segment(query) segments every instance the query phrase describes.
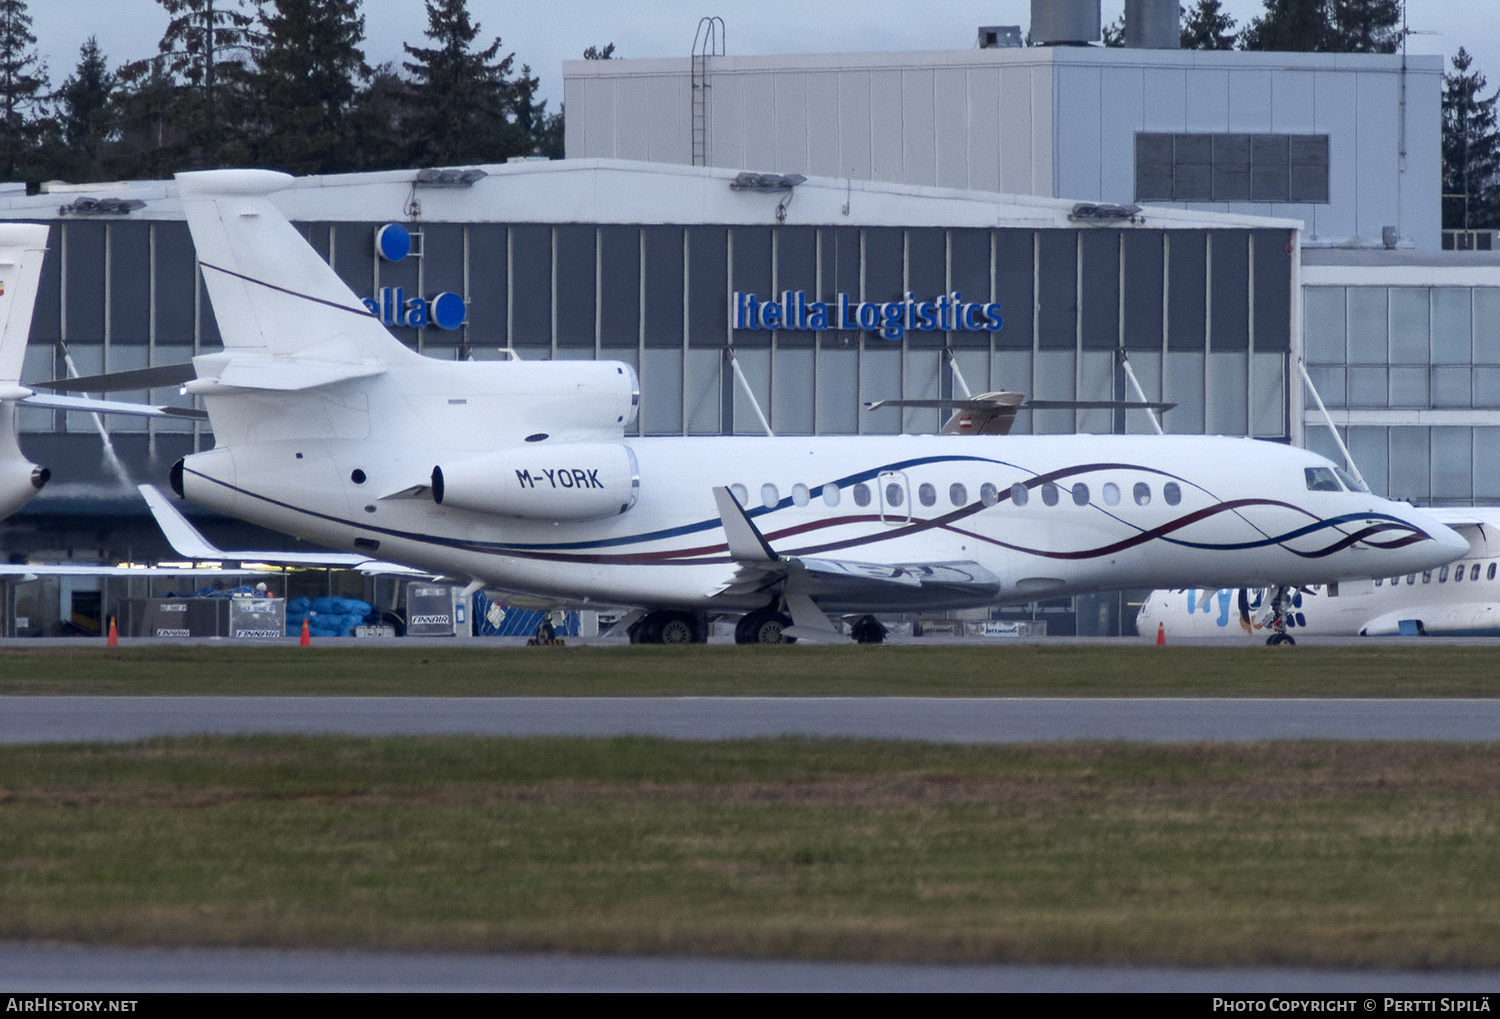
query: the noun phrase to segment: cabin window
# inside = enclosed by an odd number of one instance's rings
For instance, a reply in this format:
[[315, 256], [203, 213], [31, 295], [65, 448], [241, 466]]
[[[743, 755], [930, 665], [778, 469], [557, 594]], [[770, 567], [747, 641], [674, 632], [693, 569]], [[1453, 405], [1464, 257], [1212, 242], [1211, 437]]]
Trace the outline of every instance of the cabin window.
[[1470, 573], [1470, 581], [1476, 581], [1479, 579], [1480, 569], [1480, 565], [1476, 563], [1472, 567]]
[[1112, 482], [1104, 484], [1102, 491], [1102, 496], [1106, 505], [1113, 506], [1118, 505], [1120, 498], [1120, 491], [1118, 485]]
[[1422, 582], [1425, 584], [1431, 582], [1432, 577], [1432, 573], [1429, 569], [1429, 571], [1424, 571], [1422, 575]]
[[983, 483], [980, 489], [980, 500], [984, 506], [991, 507], [997, 504], [999, 500], [997, 487], [990, 483]]
[[1180, 488], [1176, 482], [1167, 482], [1163, 487], [1163, 496], [1168, 505], [1177, 506], [1181, 500], [1181, 492]]
[[1048, 481], [1041, 486], [1042, 499], [1045, 505], [1050, 507], [1058, 505], [1059, 499], [1059, 494], [1058, 487]]
[[839, 505], [841, 497], [840, 490], [837, 485], [831, 484], [825, 484], [822, 488], [822, 497], [825, 504], [830, 507], [835, 507]]
[[1444, 566], [1440, 568], [1438, 578], [1439, 583], [1444, 583], [1448, 580], [1449, 574], [1449, 566]]
[[[1374, 586], [1378, 587], [1383, 585], [1384, 578], [1374, 578]], [[1444, 580], [1446, 577], [1446, 569], [1445, 567], [1443, 578]]]
[[1454, 576], [1453, 578], [1455, 583], [1464, 581], [1465, 568], [1461, 565], [1454, 570]]
[[958, 507], [966, 505], [967, 501], [967, 491], [965, 486], [960, 483], [955, 483], [950, 486], [949, 495], [950, 501], [953, 506]]
[[1010, 487], [1010, 495], [1012, 503], [1016, 506], [1025, 506], [1029, 500], [1029, 490], [1024, 483], [1017, 482]]
[[1075, 484], [1072, 488], [1071, 494], [1074, 505], [1082, 507], [1088, 505], [1090, 500], [1090, 491], [1087, 485], [1081, 482]]
[[808, 487], [804, 484], [798, 483], [792, 487], [792, 499], [795, 506], [802, 507], [806, 507], [810, 501], [810, 495]]
[[894, 507], [900, 507], [904, 499], [903, 488], [901, 484], [895, 482], [887, 483], [885, 491], [885, 501], [887, 506]]
[[1414, 573], [1406, 576], [1408, 577], [1406, 578], [1408, 586], [1414, 586], [1416, 582], [1416, 574]]
[[764, 483], [761, 488], [761, 499], [763, 507], [768, 508], [774, 508], [780, 501], [780, 497], [778, 489], [776, 485], [772, 483]]
[[1309, 491], [1340, 492], [1344, 490], [1332, 468], [1326, 467], [1309, 467], [1304, 469], [1306, 486]]
[[745, 485], [737, 483], [730, 486], [730, 490], [739, 504], [743, 507], [748, 504], [748, 490]]
[[1137, 482], [1133, 487], [1133, 497], [1136, 504], [1142, 506], [1147, 506], [1151, 501], [1152, 495], [1150, 487], [1147, 483], [1141, 482]]
[[860, 482], [853, 485], [853, 494], [856, 505], [863, 507], [868, 506], [871, 501], [871, 491], [867, 484]]
[[1493, 581], [1496, 577], [1497, 567], [1496, 563], [1492, 562], [1488, 567], [1485, 579]]
[[918, 494], [921, 505], [929, 507], [934, 505], [936, 501], [936, 491], [933, 485], [926, 483], [919, 485]]

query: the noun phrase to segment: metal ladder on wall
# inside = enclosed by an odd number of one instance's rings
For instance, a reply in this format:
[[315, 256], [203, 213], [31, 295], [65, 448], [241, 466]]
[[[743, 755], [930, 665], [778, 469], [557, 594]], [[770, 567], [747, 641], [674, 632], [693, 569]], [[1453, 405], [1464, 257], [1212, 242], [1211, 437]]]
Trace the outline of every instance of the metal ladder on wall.
[[708, 126], [709, 104], [708, 57], [724, 56], [725, 26], [723, 19], [717, 16], [707, 16], [700, 19], [695, 35], [692, 51], [691, 76], [692, 98], [692, 166], [708, 166]]

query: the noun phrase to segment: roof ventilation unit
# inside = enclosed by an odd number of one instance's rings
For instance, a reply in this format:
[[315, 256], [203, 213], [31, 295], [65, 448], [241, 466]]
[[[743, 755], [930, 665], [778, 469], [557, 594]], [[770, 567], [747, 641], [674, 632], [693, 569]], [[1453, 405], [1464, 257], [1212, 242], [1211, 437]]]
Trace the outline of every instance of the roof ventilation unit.
[[1179, 0], [1126, 0], [1125, 13], [1124, 39], [1126, 48], [1153, 49], [1180, 49]]
[[1101, 39], [1101, 0], [1031, 0], [1031, 41], [1041, 45], [1066, 45], [1081, 46]]
[[1018, 48], [1023, 46], [1023, 40], [1020, 26], [1004, 25], [998, 26], [979, 26], [978, 31], [978, 45], [979, 49], [1002, 48]]

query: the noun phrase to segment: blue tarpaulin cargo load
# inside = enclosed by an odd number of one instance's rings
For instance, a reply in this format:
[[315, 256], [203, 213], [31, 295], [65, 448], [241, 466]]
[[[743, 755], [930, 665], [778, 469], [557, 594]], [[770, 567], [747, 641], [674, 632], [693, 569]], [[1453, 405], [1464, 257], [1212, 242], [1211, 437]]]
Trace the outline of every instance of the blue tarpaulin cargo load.
[[380, 622], [380, 613], [370, 603], [355, 599], [327, 596], [316, 599], [299, 598], [288, 601], [286, 608], [287, 635], [292, 636], [300, 635], [303, 620], [308, 622], [310, 635], [316, 637], [349, 636], [356, 626], [368, 623], [375, 624]]
[[[521, 609], [490, 600], [484, 592], [477, 592], [473, 599], [473, 617], [476, 622], [476, 635], [481, 636], [502, 636], [529, 637], [534, 635], [538, 626], [548, 613], [544, 611]], [[555, 634], [560, 637], [577, 637], [579, 630], [579, 614], [576, 610], [560, 613], [563, 620], [560, 624], [554, 622]]]

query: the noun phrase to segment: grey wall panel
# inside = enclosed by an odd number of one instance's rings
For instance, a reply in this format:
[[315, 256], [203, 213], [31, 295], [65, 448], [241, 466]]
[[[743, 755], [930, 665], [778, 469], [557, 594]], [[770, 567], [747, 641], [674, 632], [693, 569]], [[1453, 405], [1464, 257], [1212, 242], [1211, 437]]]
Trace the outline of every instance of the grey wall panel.
[[[951, 289], [960, 293], [965, 302], [987, 302], [991, 300], [991, 231], [975, 229], [955, 229], [947, 232], [951, 249]], [[948, 345], [956, 347], [988, 348], [993, 333], [962, 331], [948, 334]], [[1002, 319], [1007, 314], [1002, 306]]]
[[617, 348], [636, 347], [639, 341], [640, 289], [640, 233], [638, 227], [608, 225], [600, 228], [601, 291], [600, 324], [601, 345]]
[[193, 296], [197, 269], [194, 250], [188, 228], [184, 222], [158, 222], [154, 224], [156, 243], [156, 345], [161, 346], [191, 346], [194, 340], [194, 303]]
[[62, 224], [52, 224], [48, 240], [48, 249], [45, 255], [36, 302], [34, 307], [30, 341], [33, 346], [42, 343], [55, 343], [61, 336], [62, 232], [64, 228]]
[[863, 274], [864, 284], [862, 298], [867, 301], [883, 301], [901, 300], [904, 295], [904, 231], [896, 228], [866, 228], [863, 232], [864, 257]]
[[774, 148], [774, 168], [779, 172], [807, 172], [809, 165], [807, 81], [803, 73], [783, 73], [774, 76], [776, 118], [772, 140]]
[[372, 296], [376, 257], [374, 249], [375, 224], [365, 223], [340, 223], [335, 226], [331, 238], [334, 254], [334, 268], [345, 282], [360, 298]]
[[839, 114], [840, 80], [842, 76], [833, 72], [817, 72], [806, 75], [807, 133], [806, 137], [808, 176], [838, 177], [845, 175], [840, 160], [840, 142], [842, 127]]
[[1347, 291], [1348, 359], [1350, 364], [1388, 364], [1390, 359], [1388, 287], [1350, 287]]
[[[471, 346], [502, 347], [507, 345], [508, 272], [507, 267], [507, 229], [501, 224], [475, 224], [469, 227], [469, 256], [468, 333]], [[342, 265], [344, 229], [340, 227], [335, 258]]]
[[836, 128], [840, 142], [841, 175], [859, 179], [870, 179], [872, 175], [874, 136], [871, 107], [871, 85], [869, 73], [860, 71], [850, 71], [839, 74], [839, 122]]
[[1424, 287], [1392, 287], [1390, 291], [1390, 359], [1392, 364], [1426, 365], [1430, 360], [1430, 315], [1429, 290]]
[[1206, 256], [1206, 238], [1204, 233], [1181, 231], [1172, 233], [1170, 240], [1168, 267], [1169, 279], [1168, 348], [1179, 351], [1201, 350], [1205, 347]]
[[901, 75], [902, 91], [901, 180], [908, 183], [929, 186], [937, 185], [935, 121], [935, 84], [934, 71], [925, 67], [904, 70]]
[[1162, 343], [1163, 257], [1164, 234], [1160, 231], [1124, 231], [1125, 287], [1125, 347], [1134, 350], [1160, 350]]
[[1250, 237], [1247, 231], [1226, 230], [1212, 232], [1212, 267], [1211, 310], [1212, 320], [1211, 347], [1215, 350], [1245, 351], [1249, 344], [1250, 295], [1249, 291]]
[[111, 343], [143, 345], [149, 343], [151, 286], [150, 280], [151, 262], [150, 224], [145, 222], [116, 222], [108, 226], [111, 284], [109, 298]]
[[931, 300], [945, 293], [947, 289], [947, 232], [940, 228], [916, 228], [906, 231], [908, 267], [908, 276], [904, 290], [914, 293], [919, 301]]
[[1431, 497], [1429, 458], [1430, 428], [1398, 426], [1389, 429], [1390, 456], [1389, 465], [1390, 478], [1388, 495], [1392, 498], [1410, 500], [1425, 500]]
[[[972, 189], [1001, 190], [1001, 141], [998, 123], [1000, 112], [1000, 71], [994, 67], [969, 68], [966, 77], [968, 100], [965, 107], [966, 116], [962, 134], [968, 140], [965, 149], [967, 162], [965, 186]], [[941, 126], [939, 131], [947, 131], [946, 126]]]
[[994, 335], [995, 346], [1004, 348], [1031, 350], [1033, 345], [1034, 299], [1034, 233], [1029, 230], [1002, 229], [995, 231], [995, 256], [996, 300], [1000, 303], [1004, 325]]
[[1473, 362], [1474, 349], [1471, 315], [1472, 289], [1465, 287], [1435, 287], [1432, 291], [1432, 321], [1431, 352], [1433, 364], [1468, 364]]
[[1474, 477], [1473, 494], [1475, 499], [1487, 503], [1500, 502], [1500, 427], [1480, 427], [1474, 429]]
[[1086, 230], [1080, 232], [1082, 268], [1082, 346], [1087, 349], [1112, 349], [1119, 346], [1120, 247], [1121, 241], [1120, 232], [1112, 230]]
[[684, 277], [684, 228], [675, 226], [647, 226], [642, 228], [644, 240], [645, 270], [645, 344], [649, 347], [681, 347], [683, 340]]
[[[1309, 364], [1342, 365], [1346, 359], [1346, 287], [1317, 286], [1304, 288], [1303, 347], [1304, 356]], [[1257, 349], [1260, 349], [1261, 321], [1257, 314]]]
[[904, 106], [903, 101], [902, 74], [899, 70], [879, 70], [869, 72], [870, 100], [871, 176], [877, 180], [904, 182], [902, 148], [904, 133], [902, 119]]
[[1069, 230], [1039, 230], [1039, 344], [1042, 349], [1071, 350], [1077, 347], [1077, 232]]
[[[773, 256], [771, 231], [769, 227], [736, 226], [731, 228], [732, 274], [732, 288], [735, 292], [755, 294], [761, 300], [772, 299], [773, 278], [772, 265]], [[734, 331], [734, 345], [739, 346], [766, 346], [769, 342], [769, 333], [761, 330], [740, 329]]]
[[1037, 164], [1039, 137], [1050, 147], [1050, 116], [1045, 108], [1037, 106], [1031, 69], [1026, 67], [1005, 67], [1000, 69], [999, 104], [995, 133], [1000, 143], [999, 191], [1020, 194], [1042, 195], [1051, 193], [1050, 162], [1045, 174]]
[[[775, 293], [777, 297], [785, 292], [804, 291], [809, 301], [814, 300], [817, 292], [817, 229], [812, 227], [781, 227], [776, 230], [775, 245]], [[814, 341], [814, 333], [810, 331], [782, 330], [777, 333], [777, 346], [796, 346], [810, 348]]]
[[936, 164], [936, 184], [942, 187], [969, 188], [967, 146], [972, 135], [967, 123], [970, 114], [967, 83], [970, 71], [962, 68], [940, 68], [934, 72], [934, 153]]
[[556, 227], [556, 299], [557, 341], [559, 346], [592, 347], [595, 341], [596, 309], [596, 229], [592, 225], [562, 224]]
[[[422, 226], [422, 296], [429, 299], [449, 291], [466, 297], [464, 283], [464, 226], [457, 223], [427, 223]], [[423, 331], [423, 346], [454, 346], [464, 341], [463, 329], [447, 330], [430, 324]]]
[[550, 347], [552, 336], [551, 300], [552, 280], [552, 229], [546, 225], [528, 224], [515, 224], [510, 227], [511, 277], [513, 287], [511, 315], [512, 341], [517, 345]]
[[1476, 287], [1473, 291], [1474, 341], [1474, 362], [1480, 364], [1500, 364], [1500, 287]]
[[66, 328], [68, 341], [101, 342], [104, 336], [105, 322], [104, 298], [105, 290], [105, 224], [97, 222], [75, 222], [62, 224], [67, 236], [66, 247], [68, 284], [66, 290]]
[[689, 345], [723, 347], [728, 343], [728, 312], [730, 297], [727, 274], [727, 228], [720, 226], [696, 226], [688, 228]]

